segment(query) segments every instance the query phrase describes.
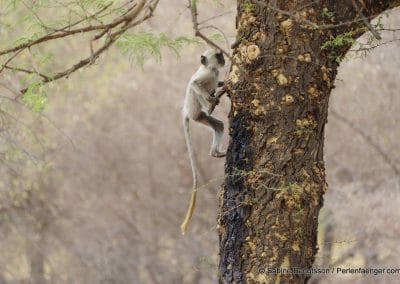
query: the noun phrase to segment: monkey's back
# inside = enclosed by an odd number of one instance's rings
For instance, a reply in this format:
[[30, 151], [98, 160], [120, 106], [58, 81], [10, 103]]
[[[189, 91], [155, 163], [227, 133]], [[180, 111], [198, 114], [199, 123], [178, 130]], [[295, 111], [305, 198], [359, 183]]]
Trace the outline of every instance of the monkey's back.
[[217, 87], [218, 83], [218, 70], [216, 70], [202, 66], [201, 66], [191, 78], [186, 89], [186, 93], [183, 110], [183, 114], [193, 119], [194, 119], [199, 115], [201, 111], [208, 111], [209, 105], [210, 105], [203, 94], [198, 94], [195, 89], [199, 89], [207, 93], [207, 95], [214, 91]]

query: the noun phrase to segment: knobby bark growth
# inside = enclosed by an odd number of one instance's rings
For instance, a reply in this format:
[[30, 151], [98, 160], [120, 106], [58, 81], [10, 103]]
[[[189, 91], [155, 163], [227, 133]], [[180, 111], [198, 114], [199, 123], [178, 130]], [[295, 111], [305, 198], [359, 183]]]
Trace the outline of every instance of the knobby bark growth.
[[[388, 9], [399, 5], [400, 1], [330, 1], [314, 1], [304, 0], [276, 1], [237, 0], [237, 41], [234, 46], [233, 55], [234, 62], [227, 83], [232, 103], [230, 117], [230, 140], [226, 164], [226, 177], [220, 200], [221, 211], [218, 222], [220, 241], [219, 283], [305, 283], [310, 276], [303, 274], [269, 274], [264, 272], [269, 268], [311, 268], [318, 249], [317, 244], [318, 213], [323, 203], [323, 196], [327, 188], [323, 155], [324, 129], [327, 119], [329, 96], [333, 88], [339, 62], [350, 46], [351, 40], [344, 44], [325, 45], [339, 35], [348, 39], [355, 39], [372, 28], [365, 24], [365, 19], [369, 19]], [[360, 9], [355, 8], [354, 2]]]

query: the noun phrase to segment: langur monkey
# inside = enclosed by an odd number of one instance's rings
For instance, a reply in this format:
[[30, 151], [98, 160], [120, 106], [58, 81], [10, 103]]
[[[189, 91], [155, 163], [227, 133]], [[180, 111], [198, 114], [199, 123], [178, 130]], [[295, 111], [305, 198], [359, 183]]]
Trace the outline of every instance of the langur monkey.
[[223, 82], [218, 81], [219, 71], [225, 64], [225, 60], [222, 51], [211, 49], [204, 52], [201, 56], [201, 64], [198, 70], [191, 78], [187, 87], [183, 109], [183, 117], [184, 133], [193, 175], [193, 186], [190, 204], [185, 219], [181, 225], [182, 234], [185, 234], [195, 208], [197, 191], [197, 167], [194, 155], [191, 137], [189, 131], [189, 121], [192, 120], [203, 124], [213, 129], [213, 139], [210, 152], [210, 155], [214, 157], [224, 157], [227, 153], [220, 151], [221, 140], [224, 127], [223, 122], [210, 115], [219, 102], [219, 98], [225, 92], [220, 90], [216, 96], [214, 96], [216, 89], [223, 86]]

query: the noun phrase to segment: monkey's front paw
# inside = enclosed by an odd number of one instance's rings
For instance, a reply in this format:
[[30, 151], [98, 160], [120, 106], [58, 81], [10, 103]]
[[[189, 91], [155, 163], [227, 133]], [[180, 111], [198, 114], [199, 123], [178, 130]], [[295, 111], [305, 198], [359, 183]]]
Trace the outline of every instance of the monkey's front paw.
[[211, 151], [210, 155], [217, 158], [221, 158], [226, 156], [226, 152], [215, 151]]

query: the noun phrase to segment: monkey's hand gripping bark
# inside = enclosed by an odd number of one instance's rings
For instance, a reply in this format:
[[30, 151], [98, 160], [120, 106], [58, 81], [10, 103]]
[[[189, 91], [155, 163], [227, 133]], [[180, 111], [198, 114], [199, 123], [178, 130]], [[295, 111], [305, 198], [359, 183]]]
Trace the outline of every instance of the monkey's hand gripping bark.
[[[210, 116], [213, 112], [216, 106], [219, 104], [220, 100], [220, 98], [228, 91], [223, 87], [223, 83], [224, 82], [219, 82], [218, 86], [223, 88], [219, 89], [216, 93], [215, 90], [211, 95], [217, 99], [214, 103], [212, 103], [209, 109], [208, 113]], [[220, 85], [221, 83], [222, 83], [222, 85]]]

